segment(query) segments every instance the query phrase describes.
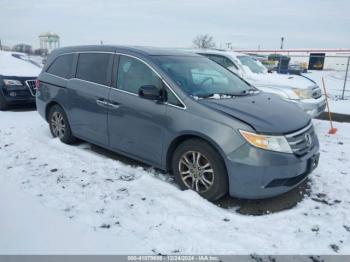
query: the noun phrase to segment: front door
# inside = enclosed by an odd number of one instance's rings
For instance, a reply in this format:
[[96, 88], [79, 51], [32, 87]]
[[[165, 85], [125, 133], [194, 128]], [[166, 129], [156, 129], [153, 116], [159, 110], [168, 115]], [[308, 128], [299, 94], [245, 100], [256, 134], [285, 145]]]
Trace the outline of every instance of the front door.
[[155, 101], [143, 99], [138, 96], [138, 91], [141, 86], [150, 85], [157, 86], [160, 90], [163, 86], [163, 82], [151, 68], [143, 62], [136, 58], [125, 55], [119, 55], [119, 63], [115, 63], [115, 68], [114, 72], [118, 71], [114, 86], [111, 90], [109, 100], [111, 105], [108, 116], [108, 123], [110, 146], [115, 149], [126, 153], [139, 159], [144, 160], [155, 165], [161, 165], [162, 149], [162, 139], [165, 126], [165, 105]]

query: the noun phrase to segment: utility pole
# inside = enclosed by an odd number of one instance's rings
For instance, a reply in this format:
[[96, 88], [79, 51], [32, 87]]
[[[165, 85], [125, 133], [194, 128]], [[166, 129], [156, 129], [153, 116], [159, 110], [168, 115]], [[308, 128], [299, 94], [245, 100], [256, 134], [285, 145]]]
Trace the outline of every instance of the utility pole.
[[347, 66], [345, 76], [344, 84], [342, 94], [342, 100], [344, 100], [345, 92], [345, 91], [347, 80], [348, 73], [350, 61], [350, 57], [348, 57]]
[[2, 50], [2, 43], [0, 38], [0, 50]]
[[280, 48], [282, 51], [283, 48], [285, 37], [281, 37], [281, 44]]
[[103, 45], [103, 40], [100, 40], [100, 44]]

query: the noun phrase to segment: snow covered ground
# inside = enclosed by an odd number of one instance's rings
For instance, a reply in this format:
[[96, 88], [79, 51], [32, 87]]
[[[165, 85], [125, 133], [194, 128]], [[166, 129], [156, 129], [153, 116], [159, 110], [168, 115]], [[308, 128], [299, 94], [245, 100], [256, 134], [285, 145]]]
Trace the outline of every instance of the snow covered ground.
[[345, 71], [308, 71], [310, 72], [303, 74], [307, 77], [312, 79], [317, 82], [317, 83], [321, 88], [323, 92], [322, 76], [324, 78], [329, 98], [330, 111], [336, 113], [346, 114], [350, 115], [350, 72], [348, 73], [346, 86], [344, 94], [344, 100], [341, 100], [344, 83], [345, 75]]
[[314, 121], [321, 143], [321, 154], [320, 165], [311, 176], [310, 183], [311, 192], [292, 209], [261, 216], [250, 216], [239, 214], [236, 207], [225, 209], [217, 206], [203, 199], [191, 191], [180, 191], [169, 175], [160, 173], [152, 169], [139, 166], [132, 166], [91, 150], [91, 145], [87, 143], [70, 146], [61, 143], [56, 139], [52, 139], [47, 125], [35, 111], [9, 111], [0, 113], [0, 254], [185, 254], [350, 254], [350, 124], [336, 124], [338, 131], [336, 135], [328, 135], [328, 123], [323, 121]]

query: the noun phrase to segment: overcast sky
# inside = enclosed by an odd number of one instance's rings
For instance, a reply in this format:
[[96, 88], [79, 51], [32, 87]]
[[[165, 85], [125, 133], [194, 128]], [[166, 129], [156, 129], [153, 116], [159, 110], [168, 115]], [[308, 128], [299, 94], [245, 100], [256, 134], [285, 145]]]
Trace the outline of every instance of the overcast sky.
[[105, 44], [119, 44], [142, 45], [176, 47], [191, 47], [193, 38], [197, 35], [207, 33], [213, 36], [218, 48], [230, 41], [235, 48], [267, 48], [279, 48], [281, 35], [285, 37], [285, 48], [350, 48], [350, 0], [76, 0], [0, 0], [0, 35], [3, 45], [13, 45], [17, 43], [27, 43], [39, 48], [38, 34], [48, 31], [53, 31], [61, 37], [61, 46], [85, 44], [98, 44], [102, 39]]

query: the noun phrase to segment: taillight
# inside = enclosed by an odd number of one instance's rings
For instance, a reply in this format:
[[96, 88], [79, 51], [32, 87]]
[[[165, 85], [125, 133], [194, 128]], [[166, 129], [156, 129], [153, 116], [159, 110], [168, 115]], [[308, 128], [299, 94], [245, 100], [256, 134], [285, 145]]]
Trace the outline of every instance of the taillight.
[[39, 89], [40, 85], [40, 82], [37, 78], [35, 81], [35, 85], [36, 89]]

